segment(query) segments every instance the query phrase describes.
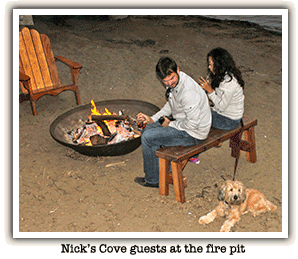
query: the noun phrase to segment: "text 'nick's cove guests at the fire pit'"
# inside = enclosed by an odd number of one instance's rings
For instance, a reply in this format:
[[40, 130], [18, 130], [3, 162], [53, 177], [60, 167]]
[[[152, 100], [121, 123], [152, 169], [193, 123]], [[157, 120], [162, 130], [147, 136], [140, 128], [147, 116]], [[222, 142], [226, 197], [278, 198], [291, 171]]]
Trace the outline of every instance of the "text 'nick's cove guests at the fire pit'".
[[179, 245], [179, 244], [171, 246], [162, 246], [158, 245], [150, 246], [143, 246], [135, 245], [127, 247], [128, 246], [118, 246], [112, 245], [102, 244], [98, 246], [85, 245], [61, 244], [61, 253], [109, 253], [122, 254], [129, 253], [130, 255], [143, 254], [147, 254], [151, 253], [155, 254], [172, 253], [170, 254], [182, 253], [191, 254], [189, 253], [197, 254], [195, 253], [217, 254], [221, 254], [228, 253], [229, 255], [233, 255], [238, 253], [245, 253], [245, 247], [242, 243], [234, 246], [221, 246], [210, 244], [206, 245], [205, 247], [201, 246], [197, 246], [190, 244], [186, 244], [183, 246]]

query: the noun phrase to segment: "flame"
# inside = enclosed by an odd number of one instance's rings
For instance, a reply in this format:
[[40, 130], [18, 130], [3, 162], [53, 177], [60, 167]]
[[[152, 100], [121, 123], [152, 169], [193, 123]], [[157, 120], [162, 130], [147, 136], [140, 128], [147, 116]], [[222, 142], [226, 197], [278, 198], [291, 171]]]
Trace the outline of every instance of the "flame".
[[[98, 111], [96, 106], [93, 100], [91, 100], [91, 113], [90, 120], [92, 115], [113, 115], [116, 113], [112, 113], [106, 108], [105, 107], [105, 112], [103, 114]], [[103, 122], [106, 124], [110, 132], [113, 134], [116, 130], [115, 124], [116, 120], [104, 120]], [[97, 130], [103, 133], [101, 127], [98, 126]]]
[[100, 126], [97, 126], [96, 128], [100, 135], [104, 134], [103, 133], [103, 132]]
[[97, 109], [93, 100], [91, 100], [91, 115], [101, 115]]
[[91, 100], [91, 115], [112, 115], [115, 113], [111, 113], [106, 107], [105, 109], [105, 113], [102, 114], [98, 111], [96, 106], [93, 100]]
[[84, 140], [85, 141], [85, 145], [88, 146], [92, 146], [91, 140], [89, 138]]
[[[107, 137], [103, 135], [103, 131], [101, 127], [96, 125], [96, 123], [93, 123], [92, 119], [92, 115], [116, 115], [116, 113], [111, 113], [106, 107], [104, 113], [100, 113], [97, 109], [97, 108], [93, 100], [91, 100], [91, 113], [89, 117], [88, 115], [88, 122], [87, 120], [88, 125], [88, 127], [86, 123], [84, 130], [84, 135], [79, 137], [79, 143], [83, 143], [87, 146], [92, 146], [92, 143], [90, 139], [90, 136], [97, 134], [101, 135], [103, 137]], [[115, 138], [111, 141], [108, 143], [116, 143], [125, 139], [127, 139], [131, 137], [131, 131], [126, 130], [122, 125], [122, 127], [117, 123], [115, 123], [119, 120], [102, 120], [107, 126], [111, 134], [114, 134], [117, 130], [117, 136], [121, 136], [119, 138]]]

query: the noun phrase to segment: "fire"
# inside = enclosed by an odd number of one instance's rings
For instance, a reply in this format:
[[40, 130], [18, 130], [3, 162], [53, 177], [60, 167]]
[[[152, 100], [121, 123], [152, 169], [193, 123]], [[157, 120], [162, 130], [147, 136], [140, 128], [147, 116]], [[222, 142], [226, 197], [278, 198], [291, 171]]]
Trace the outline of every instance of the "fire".
[[[112, 113], [106, 108], [105, 107], [105, 112], [103, 114], [98, 111], [96, 106], [93, 100], [91, 100], [91, 110], [90, 121], [92, 115], [112, 115], [116, 113]], [[114, 133], [116, 130], [115, 124], [116, 120], [106, 120], [102, 121], [107, 125], [108, 128], [111, 133]], [[103, 133], [101, 127], [98, 126], [97, 128], [98, 130], [101, 134]]]
[[98, 111], [96, 106], [93, 100], [91, 100], [91, 115], [111, 115], [116, 113], [111, 113], [106, 107], [105, 109], [105, 113], [102, 114]]
[[[139, 137], [140, 135], [134, 132], [132, 128], [130, 123], [123, 119], [117, 120], [110, 119], [108, 120], [101, 120], [106, 126], [102, 125], [102, 123], [100, 127], [99, 121], [94, 121], [92, 116], [112, 115], [113, 116], [118, 114], [110, 112], [106, 107], [104, 113], [100, 113], [97, 108], [93, 100], [91, 100], [91, 114], [88, 118], [88, 120], [83, 127], [70, 132], [71, 137], [74, 142], [79, 144], [83, 143], [88, 146], [92, 146], [91, 138], [97, 135], [95, 143], [98, 143], [98, 137], [100, 142], [101, 143], [107, 140], [107, 144], [111, 144], [130, 139], [130, 138]], [[107, 128], [109, 132], [109, 135], [107, 135], [107, 130], [103, 130], [102, 127]]]

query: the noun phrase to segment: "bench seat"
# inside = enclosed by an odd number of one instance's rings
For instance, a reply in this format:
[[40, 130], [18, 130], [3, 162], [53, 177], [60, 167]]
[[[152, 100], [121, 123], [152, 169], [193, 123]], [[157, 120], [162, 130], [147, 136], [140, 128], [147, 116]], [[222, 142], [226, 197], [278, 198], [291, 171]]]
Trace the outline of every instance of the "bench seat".
[[[186, 177], [183, 177], [182, 171], [190, 158], [211, 148], [218, 146], [218, 144], [230, 139], [231, 156], [235, 158], [240, 155], [240, 151], [246, 151], [247, 162], [256, 163], [256, 151], [254, 127], [257, 125], [257, 120], [244, 116], [243, 119], [243, 129], [240, 124], [235, 130], [221, 130], [212, 128], [206, 140], [196, 145], [188, 147], [177, 146], [171, 147], [163, 147], [156, 151], [155, 154], [159, 159], [159, 189], [160, 195], [168, 196], [169, 192], [169, 184], [174, 184], [175, 197], [178, 202], [183, 203], [185, 202], [184, 188], [186, 187]], [[169, 172], [169, 164], [171, 162], [172, 172]], [[243, 132], [245, 140], [240, 139]]]

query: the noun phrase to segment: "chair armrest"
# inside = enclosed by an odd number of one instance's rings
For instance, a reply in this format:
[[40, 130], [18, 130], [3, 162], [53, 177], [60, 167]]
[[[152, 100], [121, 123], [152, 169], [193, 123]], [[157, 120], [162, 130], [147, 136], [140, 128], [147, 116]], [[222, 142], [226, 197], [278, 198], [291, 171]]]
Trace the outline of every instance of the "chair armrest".
[[70, 67], [74, 69], [78, 69], [82, 68], [82, 65], [76, 62], [62, 56], [57, 56], [56, 55], [55, 60], [58, 60], [64, 63]]
[[30, 80], [30, 77], [23, 73], [19, 71], [19, 81], [26, 81]]

